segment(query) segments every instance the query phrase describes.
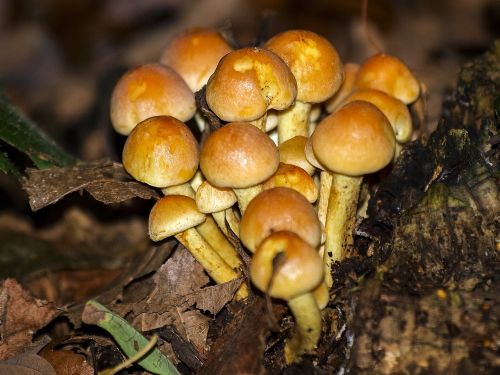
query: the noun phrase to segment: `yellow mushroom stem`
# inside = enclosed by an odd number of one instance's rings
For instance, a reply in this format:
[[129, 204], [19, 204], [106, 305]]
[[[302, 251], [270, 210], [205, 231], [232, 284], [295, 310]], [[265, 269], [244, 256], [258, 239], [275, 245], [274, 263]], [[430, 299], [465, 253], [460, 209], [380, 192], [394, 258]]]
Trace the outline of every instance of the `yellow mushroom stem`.
[[[317, 205], [317, 209], [318, 217], [324, 229], [326, 228], [326, 218], [328, 207], [328, 205], [332, 183], [332, 174], [326, 171], [320, 171], [320, 180], [319, 197]], [[322, 243], [325, 241], [322, 239]]]
[[325, 248], [323, 256], [325, 268], [325, 282], [330, 289], [333, 283], [331, 272], [333, 263], [342, 259], [345, 255], [347, 248], [353, 245], [353, 241], [352, 232], [354, 227], [355, 221], [358, 198], [362, 181], [362, 177], [353, 177], [332, 173], [332, 184], [330, 192], [326, 221], [326, 237]]
[[229, 225], [229, 226], [231, 230], [235, 235], [239, 237], [240, 229], [240, 218], [231, 207], [230, 209], [225, 210], [225, 219]]
[[308, 127], [309, 117], [311, 110], [311, 104], [298, 101], [296, 101], [293, 105], [279, 114], [278, 125], [278, 145], [296, 136], [303, 136], [308, 137]]
[[262, 184], [257, 185], [246, 188], [234, 188], [233, 190], [237, 197], [240, 210], [241, 214], [243, 214], [251, 200], [263, 190]]
[[320, 311], [316, 301], [312, 293], [306, 293], [290, 299], [287, 303], [295, 320], [295, 329], [292, 338], [286, 341], [285, 348], [285, 359], [288, 364], [300, 361], [301, 355], [311, 352], [316, 349], [318, 343], [320, 338], [322, 324]]
[[[228, 282], [239, 277], [238, 273], [227, 264], [220, 256], [206, 241], [198, 232], [195, 228], [190, 228], [175, 235], [175, 238], [188, 249], [193, 256], [202, 266], [213, 280], [218, 284]], [[248, 297], [248, 287], [244, 282], [236, 293], [236, 299], [244, 299]]]

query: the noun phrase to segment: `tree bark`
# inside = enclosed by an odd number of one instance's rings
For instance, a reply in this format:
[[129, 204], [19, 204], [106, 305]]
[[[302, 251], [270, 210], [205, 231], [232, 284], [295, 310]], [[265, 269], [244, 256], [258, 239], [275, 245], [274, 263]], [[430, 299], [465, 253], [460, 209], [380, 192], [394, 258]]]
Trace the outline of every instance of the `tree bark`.
[[356, 254], [336, 266], [334, 270], [334, 297], [325, 315], [326, 323], [317, 357], [284, 371], [288, 373], [420, 374], [500, 374], [500, 263], [499, 226], [500, 204], [498, 191], [500, 156], [498, 126], [500, 122], [500, 40], [486, 55], [461, 70], [456, 91], [444, 104], [443, 115], [437, 130], [425, 141], [413, 142], [405, 149], [390, 175], [385, 178], [370, 201], [368, 210], [369, 218], [363, 221], [356, 230]]

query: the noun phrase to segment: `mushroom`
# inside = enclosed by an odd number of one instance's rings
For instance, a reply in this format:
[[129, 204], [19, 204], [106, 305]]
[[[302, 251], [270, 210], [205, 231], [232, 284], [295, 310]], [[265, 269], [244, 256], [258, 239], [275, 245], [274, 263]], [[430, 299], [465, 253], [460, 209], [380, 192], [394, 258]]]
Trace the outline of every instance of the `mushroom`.
[[279, 155], [277, 147], [265, 133], [249, 123], [228, 123], [209, 135], [202, 146], [200, 156], [200, 167], [205, 178], [214, 186], [220, 188], [232, 188], [237, 197], [240, 210], [243, 213], [252, 198], [262, 190], [261, 183], [267, 179], [277, 170], [279, 163]]
[[[231, 208], [237, 201], [237, 197], [231, 188], [217, 188], [205, 180], [199, 187], [196, 192], [196, 202], [199, 210], [204, 213], [211, 213], [218, 225], [229, 238], [229, 234], [226, 225], [226, 210], [231, 210]], [[239, 233], [238, 231], [234, 231], [238, 228], [230, 228], [235, 234]]]
[[[150, 237], [153, 241], [160, 241], [168, 237], [173, 236], [188, 249], [196, 260], [200, 263], [214, 281], [219, 284], [233, 280], [239, 277], [238, 273], [229, 266], [220, 256], [204, 239], [195, 228], [204, 222], [206, 218], [204, 214], [198, 211], [195, 201], [191, 198], [183, 195], [169, 195], [161, 198], [157, 201], [150, 212], [148, 232]], [[246, 285], [242, 285], [235, 295], [239, 300], [248, 297], [248, 290]]]
[[383, 113], [372, 104], [362, 101], [354, 101], [346, 105], [324, 119], [318, 125], [311, 138], [313, 151], [318, 161], [332, 173], [332, 185], [329, 198], [326, 222], [326, 239], [324, 255], [325, 269], [325, 277], [328, 287], [332, 286], [331, 266], [334, 261], [343, 259], [345, 248], [352, 245], [352, 232], [359, 193], [363, 175], [376, 172], [390, 163], [394, 156], [395, 148], [395, 140], [394, 133], [388, 120]]
[[230, 122], [237, 122], [242, 121], [251, 122], [265, 132], [266, 122], [266, 111], [270, 109], [282, 110], [288, 108], [295, 99], [297, 91], [296, 82], [290, 70], [280, 57], [267, 50], [256, 48], [243, 48], [232, 52], [223, 57], [219, 63], [216, 70], [207, 83], [206, 94], [206, 100], [209, 107], [220, 119]]
[[304, 30], [289, 30], [276, 35], [266, 42], [265, 47], [280, 56], [290, 68], [297, 82], [297, 95], [296, 102], [291, 107], [280, 114], [278, 124], [278, 142], [281, 143], [298, 135], [303, 136], [308, 136], [308, 121], [312, 103], [320, 103], [325, 101], [333, 95], [340, 87], [343, 77], [343, 67], [337, 51], [328, 40], [313, 32]]
[[344, 79], [338, 91], [329, 99], [325, 103], [325, 108], [328, 113], [333, 113], [355, 89], [355, 85], [356, 77], [358, 71], [360, 67], [358, 63], [345, 63], [344, 66]]
[[265, 190], [276, 187], [287, 187], [295, 190], [303, 195], [310, 203], [314, 203], [318, 197], [318, 189], [312, 177], [303, 169], [294, 165], [288, 164], [280, 163], [278, 169], [267, 181], [263, 183], [263, 189]]
[[124, 146], [122, 157], [124, 169], [137, 180], [152, 186], [162, 188], [187, 183], [194, 175], [198, 168], [199, 156], [198, 145], [192, 133], [185, 124], [171, 116], [156, 116], [143, 121], [136, 126], [128, 136]]
[[322, 322], [319, 309], [312, 292], [321, 282], [323, 278], [323, 267], [321, 259], [314, 247], [309, 244], [294, 233], [287, 231], [279, 231], [269, 235], [258, 247], [253, 255], [250, 267], [250, 276], [253, 283], [257, 288], [272, 297], [286, 300], [295, 320], [295, 328], [292, 338], [286, 341], [285, 348], [285, 359], [287, 364], [298, 362], [303, 354], [309, 353], [315, 349], [320, 338]]
[[171, 40], [163, 52], [160, 62], [173, 68], [184, 80], [193, 92], [201, 90], [215, 70], [222, 57], [232, 51], [231, 47], [218, 31], [210, 28], [189, 28]]
[[379, 53], [367, 59], [361, 66], [357, 74], [355, 86], [358, 90], [367, 89], [374, 89], [382, 91], [400, 100], [405, 104], [409, 104], [415, 101], [420, 96], [420, 84], [416, 78], [406, 65], [401, 60], [396, 57], [382, 53]]
[[[235, 269], [238, 269], [242, 264], [237, 252], [232, 244], [228, 240], [217, 224], [212, 216], [206, 216], [206, 220], [195, 228], [199, 233], [208, 243], [224, 260], [230, 266]], [[166, 195], [183, 195], [194, 199], [198, 195], [188, 183], [162, 189], [162, 192]], [[213, 194], [207, 198], [212, 201], [216, 198]], [[201, 213], [211, 213], [206, 211], [202, 210], [198, 207]], [[237, 201], [235, 196], [231, 205]], [[234, 193], [230, 193], [234, 196]], [[207, 182], [205, 181], [202, 185]]]
[[281, 143], [278, 147], [279, 148], [280, 162], [295, 165], [303, 169], [311, 176], [315, 171], [315, 167], [307, 159], [305, 153], [305, 146], [307, 142], [308, 138], [304, 136], [296, 136], [291, 138], [286, 141]]
[[389, 121], [394, 131], [396, 142], [396, 147], [395, 158], [399, 155], [402, 145], [410, 141], [412, 133], [412, 121], [410, 113], [407, 106], [402, 101], [379, 90], [368, 89], [353, 92], [344, 102], [344, 104], [357, 100], [362, 100], [371, 103], [383, 112]]
[[254, 252], [258, 245], [270, 234], [277, 231], [286, 230], [294, 232], [307, 242], [315, 249], [320, 244], [321, 234], [321, 226], [313, 207], [306, 199], [303, 195], [292, 189], [285, 187], [276, 187], [266, 190], [264, 190], [251, 201], [247, 209], [242, 216], [240, 224], [240, 238], [243, 244], [249, 251]]
[[138, 123], [151, 117], [163, 115], [168, 115], [176, 118], [181, 121], [187, 121], [192, 118], [196, 110], [194, 95], [181, 77], [172, 69], [161, 64], [145, 64], [130, 70], [123, 75], [117, 83], [112, 93], [110, 113], [112, 125], [119, 134], [128, 135]]
[[[160, 62], [171, 67], [182, 77], [192, 91], [194, 93], [201, 90], [215, 70], [221, 58], [233, 50], [220, 33], [213, 29], [209, 28], [191, 28], [176, 36], [169, 43], [163, 52]], [[195, 118], [200, 130], [202, 132], [205, 126], [205, 121], [198, 111], [195, 114]]]

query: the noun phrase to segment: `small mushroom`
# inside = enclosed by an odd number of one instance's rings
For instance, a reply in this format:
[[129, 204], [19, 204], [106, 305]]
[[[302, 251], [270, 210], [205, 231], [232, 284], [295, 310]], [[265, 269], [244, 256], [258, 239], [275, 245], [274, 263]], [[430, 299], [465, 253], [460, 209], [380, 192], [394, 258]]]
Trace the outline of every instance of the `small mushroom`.
[[[226, 226], [226, 210], [231, 210], [232, 206], [237, 202], [237, 198], [233, 190], [229, 188], [217, 188], [205, 180], [198, 188], [196, 192], [196, 202], [200, 212], [212, 214], [215, 220], [227, 237], [230, 237]], [[235, 234], [240, 232], [234, 232], [236, 228], [231, 228]]]
[[257, 288], [272, 297], [286, 300], [295, 320], [295, 328], [292, 338], [286, 341], [285, 348], [285, 359], [287, 364], [298, 362], [303, 354], [310, 353], [316, 348], [320, 338], [322, 324], [320, 312], [312, 291], [319, 286], [323, 279], [323, 265], [320, 257], [314, 247], [309, 244], [294, 233], [287, 231], [278, 231], [268, 236], [258, 247], [253, 255], [250, 267], [250, 276], [252, 281]]
[[[172, 39], [164, 50], [160, 62], [173, 68], [185, 81], [194, 94], [207, 84], [208, 80], [215, 70], [221, 58], [233, 50], [218, 31], [210, 28], [191, 28], [186, 30]], [[197, 111], [194, 116], [200, 130], [203, 131], [205, 127], [205, 121], [201, 114]]]
[[288, 164], [280, 163], [278, 169], [267, 181], [263, 183], [263, 189], [265, 190], [277, 187], [287, 187], [295, 190], [303, 195], [310, 203], [314, 203], [318, 197], [318, 189], [312, 177], [303, 169], [294, 165]]
[[[148, 231], [150, 238], [154, 241], [159, 241], [171, 236], [173, 236], [189, 250], [194, 257], [203, 267], [212, 279], [217, 283], [222, 283], [230, 281], [239, 277], [238, 273], [229, 266], [220, 256], [204, 239], [195, 228], [204, 222], [206, 218], [205, 214], [198, 211], [194, 199], [181, 195], [169, 195], [161, 198], [156, 202], [151, 211], [149, 217], [149, 227]], [[248, 290], [244, 283], [237, 292], [237, 298], [241, 299], [248, 297]]]
[[332, 96], [340, 87], [343, 77], [343, 67], [337, 51], [327, 39], [313, 32], [305, 30], [289, 30], [276, 35], [266, 42], [265, 47], [280, 56], [290, 68], [297, 82], [297, 97], [295, 102], [291, 107], [280, 113], [278, 123], [278, 144], [298, 135], [308, 137], [308, 124], [311, 108], [311, 104], [324, 102]]
[[415, 101], [420, 96], [420, 85], [418, 81], [406, 64], [396, 57], [383, 53], [379, 53], [369, 58], [361, 65], [356, 77], [356, 81], [355, 85], [358, 90], [369, 89], [374, 89], [382, 91], [400, 100], [405, 104], [409, 104]]
[[193, 92], [199, 91], [207, 82], [210, 77], [214, 72], [221, 58], [233, 50], [218, 31], [208, 28], [190, 28], [175, 36], [169, 43], [163, 52], [160, 62], [173, 68], [184, 80]]
[[357, 73], [360, 67], [358, 63], [345, 63], [344, 66], [344, 79], [340, 88], [332, 97], [325, 102], [325, 108], [328, 113], [332, 113], [339, 108], [339, 106], [343, 104], [344, 100], [354, 91]]
[[280, 160], [283, 163], [295, 165], [303, 169], [311, 176], [316, 170], [314, 166], [307, 160], [305, 152], [305, 146], [307, 142], [308, 138], [304, 136], [295, 136], [282, 143], [278, 146], [279, 150]]
[[328, 287], [332, 286], [331, 266], [334, 261], [342, 259], [348, 247], [352, 245], [352, 233], [360, 188], [363, 175], [376, 172], [391, 162], [394, 156], [395, 148], [395, 139], [393, 130], [388, 120], [382, 112], [372, 104], [362, 101], [354, 101], [341, 108], [321, 121], [311, 138], [313, 151], [318, 161], [332, 173], [332, 185], [329, 198], [326, 222], [326, 239], [324, 255], [325, 267], [325, 277]]
[[285, 230], [291, 231], [297, 234], [315, 248], [320, 244], [321, 234], [321, 226], [313, 207], [306, 199], [303, 195], [292, 189], [285, 187], [276, 187], [263, 191], [252, 200], [248, 206], [241, 219], [240, 226], [240, 238], [245, 247], [254, 252], [256, 248], [267, 236], [276, 231]]
[[195, 174], [198, 168], [199, 156], [198, 144], [192, 133], [185, 124], [171, 116], [156, 116], [143, 121], [136, 126], [127, 138], [124, 147], [122, 157], [124, 167], [128, 173], [137, 180], [152, 186], [162, 188], [187, 183]]
[[232, 188], [237, 196], [240, 210], [243, 214], [251, 199], [262, 190], [261, 184], [277, 170], [279, 163], [279, 155], [277, 147], [265, 133], [249, 123], [229, 123], [209, 135], [203, 144], [200, 155], [200, 167], [205, 178], [214, 186], [220, 188]]
[[183, 122], [192, 118], [196, 110], [194, 95], [181, 77], [173, 69], [161, 64], [145, 64], [130, 70], [123, 75], [117, 83], [113, 91], [111, 99], [110, 116], [113, 127], [119, 134], [128, 135], [137, 124], [151, 117], [163, 115], [171, 116]]
[[[208, 243], [232, 268], [237, 269], [242, 265], [241, 261], [234, 247], [228, 240], [217, 224], [212, 216], [206, 216], [206, 220], [195, 228], [199, 233]], [[194, 199], [197, 194], [191, 186], [187, 184], [176, 185], [172, 187], [162, 189], [162, 192], [166, 195], [183, 195]], [[203, 213], [210, 213], [205, 211], [201, 210], [199, 211]], [[236, 201], [236, 197], [234, 197], [233, 205]]]
[[394, 131], [396, 141], [401, 144], [408, 142], [411, 138], [412, 130], [412, 122], [410, 113], [407, 106], [400, 100], [381, 91], [372, 89], [360, 90], [353, 93], [344, 101], [343, 105], [356, 100], [366, 101], [374, 105], [383, 112], [389, 121]]
[[261, 130], [265, 132], [266, 122], [266, 111], [270, 109], [282, 110], [288, 108], [295, 100], [297, 89], [295, 79], [287, 66], [282, 59], [270, 51], [258, 48], [243, 48], [232, 52], [223, 57], [219, 63], [216, 70], [207, 83], [206, 94], [207, 103], [210, 108], [220, 119], [230, 122], [246, 121], [251, 122]]

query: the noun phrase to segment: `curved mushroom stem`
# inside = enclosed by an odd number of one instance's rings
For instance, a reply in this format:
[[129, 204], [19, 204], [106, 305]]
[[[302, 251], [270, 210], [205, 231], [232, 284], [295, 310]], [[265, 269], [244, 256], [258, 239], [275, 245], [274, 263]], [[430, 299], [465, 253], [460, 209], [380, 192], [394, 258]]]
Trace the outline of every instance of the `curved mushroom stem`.
[[[332, 174], [325, 171], [321, 171], [320, 176], [320, 180], [319, 197], [317, 205], [318, 218], [323, 226], [323, 229], [326, 228], [326, 217], [328, 208], [328, 204], [332, 182]], [[324, 242], [324, 240], [321, 241]]]
[[208, 243], [212, 245], [214, 249], [232, 269], [238, 269], [242, 264], [242, 262], [233, 246], [228, 240], [213, 218], [207, 215], [206, 221], [196, 227], [197, 230], [200, 234]]
[[[221, 284], [235, 279], [239, 277], [238, 273], [229, 266], [220, 256], [204, 239], [195, 228], [191, 228], [175, 235], [175, 237], [193, 256], [202, 266], [216, 283]], [[244, 282], [236, 293], [236, 299], [244, 299], [248, 297], [248, 287]]]
[[221, 211], [213, 212], [212, 215], [219, 228], [220, 228], [226, 237], [229, 238], [229, 233], [225, 222], [226, 218], [225, 209]]
[[308, 122], [311, 109], [311, 104], [298, 101], [296, 101], [293, 105], [279, 114], [278, 127], [278, 143], [280, 144], [296, 136], [303, 136], [308, 137]]
[[343, 259], [346, 248], [353, 245], [352, 232], [355, 220], [357, 204], [362, 180], [362, 177], [353, 177], [337, 174], [332, 174], [332, 184], [329, 199], [326, 221], [326, 238], [325, 249], [323, 257], [325, 266], [325, 280], [328, 287], [332, 288], [333, 280], [331, 274], [332, 265], [335, 261]]
[[295, 330], [291, 339], [286, 341], [285, 348], [285, 359], [287, 364], [298, 362], [301, 356], [315, 349], [320, 339], [322, 323], [319, 309], [312, 293], [305, 293], [289, 300], [288, 305], [295, 319]]
[[239, 237], [240, 218], [235, 213], [232, 208], [229, 208], [225, 210], [225, 220], [234, 234]]
[[263, 184], [260, 184], [246, 188], [234, 188], [233, 190], [237, 197], [240, 210], [241, 214], [243, 214], [251, 200], [263, 190], [262, 185]]

